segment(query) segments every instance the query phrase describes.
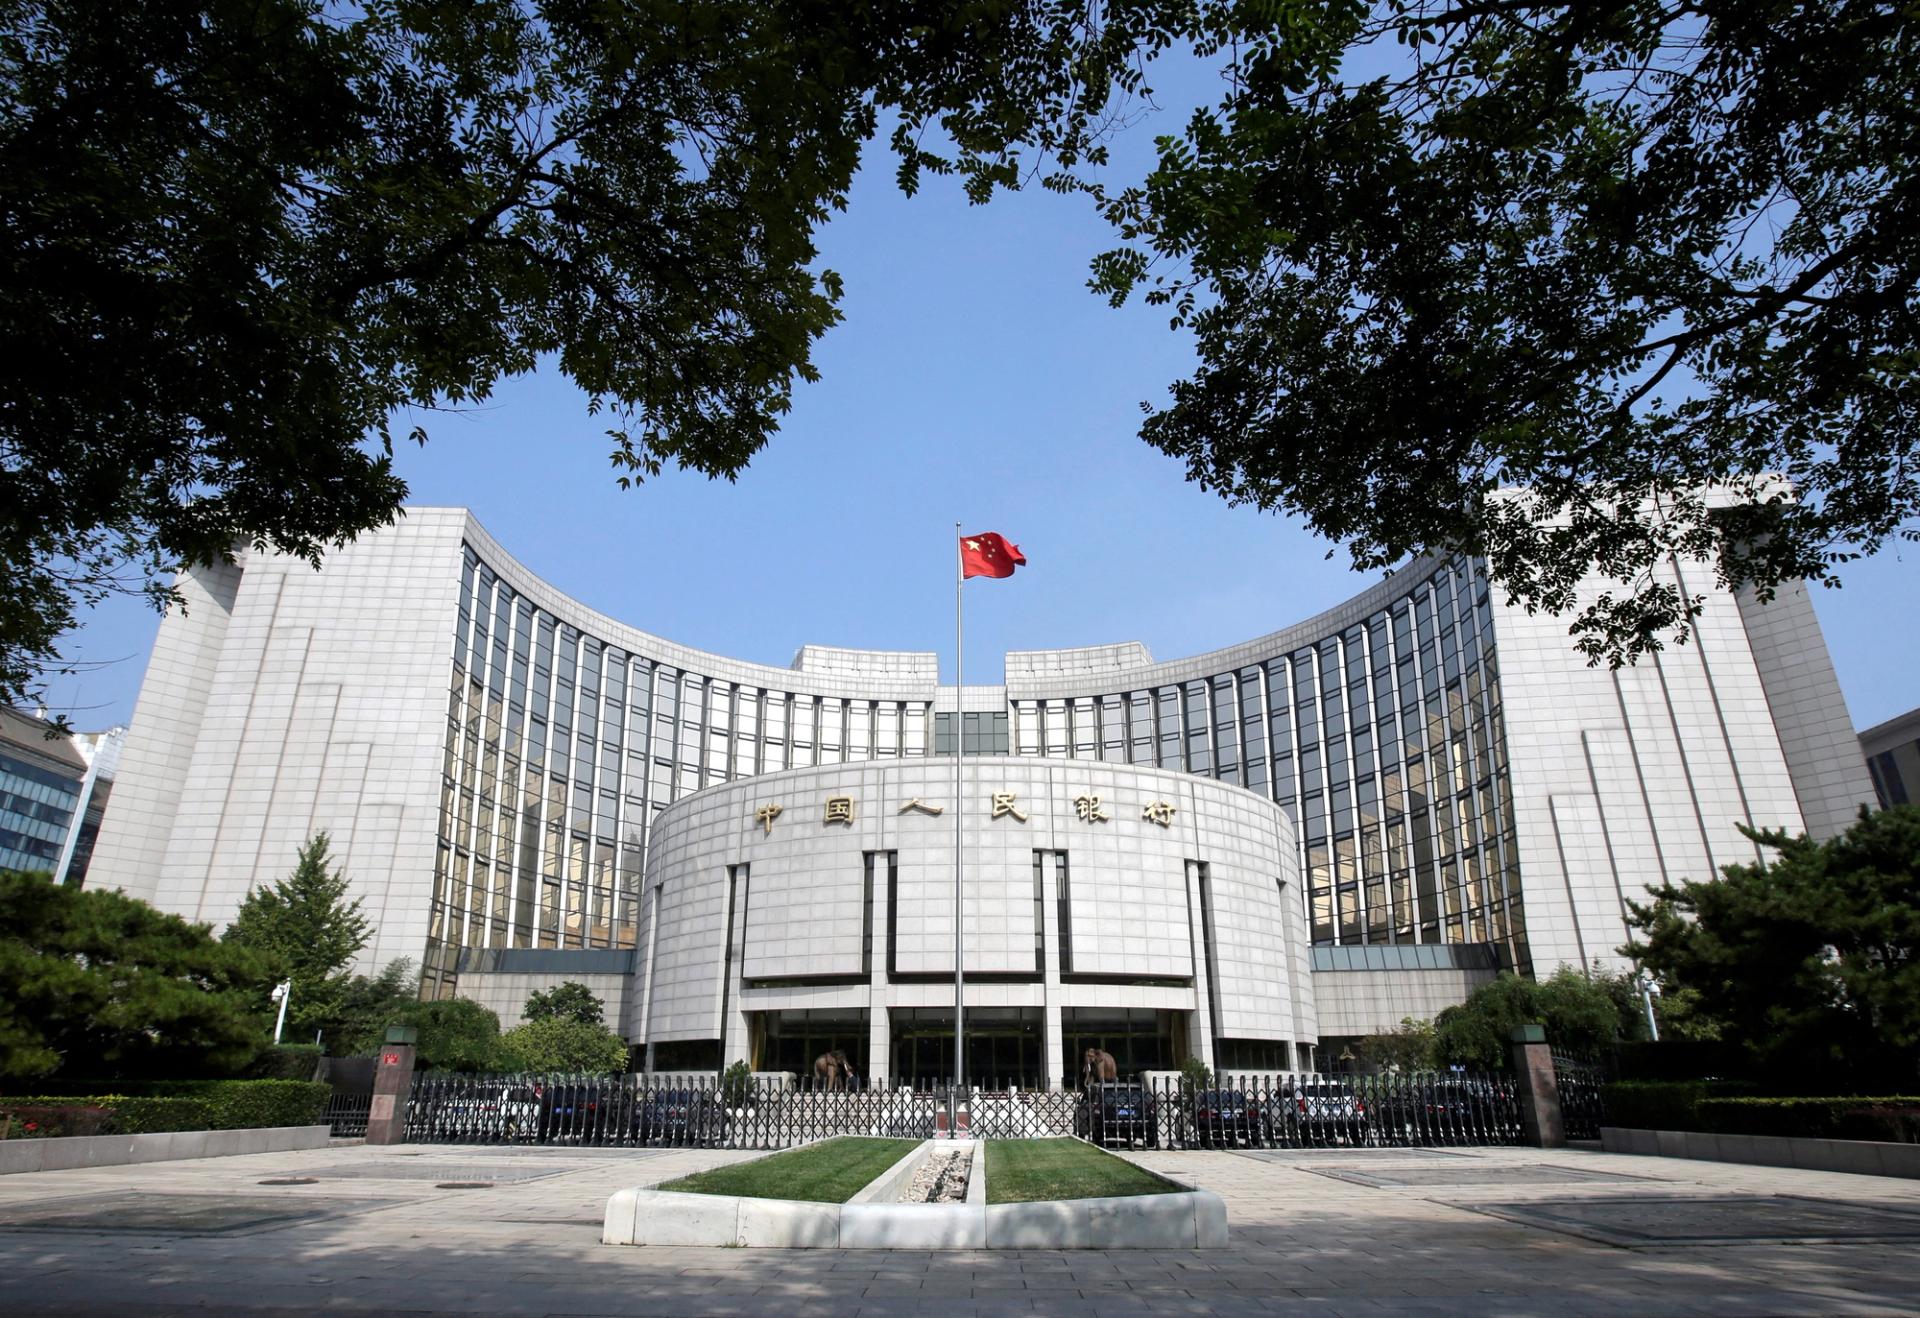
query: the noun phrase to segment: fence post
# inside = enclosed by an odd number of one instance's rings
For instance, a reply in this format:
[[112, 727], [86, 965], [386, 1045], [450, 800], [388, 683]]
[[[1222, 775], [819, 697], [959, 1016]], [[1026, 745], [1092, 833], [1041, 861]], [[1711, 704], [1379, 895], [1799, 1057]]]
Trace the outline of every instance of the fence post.
[[378, 1146], [405, 1142], [409, 1099], [416, 1056], [417, 1031], [413, 1027], [391, 1026], [386, 1029], [386, 1042], [382, 1045], [374, 1076], [374, 1084], [365, 1137], [366, 1143]]
[[1522, 1128], [1522, 1143], [1536, 1148], [1560, 1148], [1566, 1145], [1565, 1131], [1552, 1055], [1542, 1025], [1530, 1024], [1514, 1027], [1511, 1037], [1511, 1060], [1516, 1077]]

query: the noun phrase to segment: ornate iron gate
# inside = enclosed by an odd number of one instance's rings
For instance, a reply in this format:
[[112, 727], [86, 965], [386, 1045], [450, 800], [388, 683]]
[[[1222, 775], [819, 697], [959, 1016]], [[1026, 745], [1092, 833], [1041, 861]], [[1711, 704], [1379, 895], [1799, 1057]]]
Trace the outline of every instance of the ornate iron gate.
[[[1454, 1072], [1340, 1076], [1234, 1073], [1199, 1087], [1170, 1076], [1053, 1091], [1012, 1085], [975, 1088], [958, 1097], [951, 1088], [841, 1089], [725, 1084], [713, 1078], [429, 1074], [416, 1078], [408, 1106], [407, 1139], [416, 1142], [777, 1149], [838, 1134], [928, 1139], [941, 1127], [941, 1114], [965, 1109], [968, 1134], [991, 1139], [1074, 1135], [1108, 1146], [1164, 1149], [1496, 1146], [1521, 1142], [1519, 1101], [1510, 1075]], [[1559, 1068], [1563, 1111], [1571, 1138], [1595, 1138], [1601, 1116], [1598, 1072], [1568, 1062]], [[341, 1094], [327, 1114], [336, 1135], [364, 1133], [366, 1096]]]

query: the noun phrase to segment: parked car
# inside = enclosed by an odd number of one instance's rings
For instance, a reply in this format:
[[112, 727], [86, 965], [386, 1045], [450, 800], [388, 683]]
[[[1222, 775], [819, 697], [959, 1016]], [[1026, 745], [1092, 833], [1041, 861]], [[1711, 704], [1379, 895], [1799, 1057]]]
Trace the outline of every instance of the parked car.
[[1367, 1139], [1370, 1122], [1366, 1103], [1345, 1083], [1335, 1080], [1304, 1080], [1282, 1090], [1272, 1102], [1269, 1117], [1273, 1129], [1292, 1141], [1315, 1143], [1363, 1143]]
[[723, 1142], [725, 1136], [727, 1115], [718, 1095], [712, 1091], [689, 1088], [675, 1088], [650, 1091], [642, 1096], [638, 1105], [635, 1143], [655, 1145], [702, 1146]]
[[[535, 1132], [539, 1110], [537, 1091], [528, 1086], [500, 1085], [470, 1088], [460, 1087], [429, 1095], [422, 1115], [434, 1138], [456, 1140], [460, 1142], [488, 1142], [530, 1137]], [[410, 1121], [416, 1120], [410, 1105]]]
[[1096, 1144], [1159, 1146], [1158, 1099], [1147, 1086], [1128, 1083], [1103, 1083], [1080, 1093], [1075, 1120], [1076, 1133]]
[[1258, 1145], [1266, 1142], [1269, 1117], [1244, 1090], [1215, 1088], [1199, 1091], [1194, 1096], [1188, 1113], [1193, 1141], [1200, 1147], [1223, 1145]]
[[1441, 1139], [1463, 1140], [1494, 1127], [1517, 1123], [1518, 1113], [1509, 1090], [1497, 1082], [1484, 1078], [1447, 1075], [1411, 1077], [1395, 1088], [1393, 1100], [1383, 1118], [1391, 1126], [1418, 1141]]

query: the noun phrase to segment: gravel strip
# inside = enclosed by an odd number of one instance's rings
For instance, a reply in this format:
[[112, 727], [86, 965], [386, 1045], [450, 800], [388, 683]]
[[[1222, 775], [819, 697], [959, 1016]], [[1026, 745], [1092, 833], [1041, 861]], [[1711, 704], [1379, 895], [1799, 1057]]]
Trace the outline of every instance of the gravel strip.
[[897, 1201], [903, 1203], [957, 1203], [965, 1201], [971, 1161], [971, 1151], [933, 1153], [916, 1172], [910, 1183], [902, 1190]]

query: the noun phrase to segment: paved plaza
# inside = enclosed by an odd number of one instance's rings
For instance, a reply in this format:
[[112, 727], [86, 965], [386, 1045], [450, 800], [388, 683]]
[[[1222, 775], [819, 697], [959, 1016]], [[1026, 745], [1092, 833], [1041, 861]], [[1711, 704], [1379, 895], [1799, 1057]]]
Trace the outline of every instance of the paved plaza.
[[0, 1177], [0, 1314], [354, 1313], [907, 1315], [1204, 1313], [1721, 1314], [1920, 1313], [1920, 1182], [1561, 1150], [1349, 1150], [1138, 1154], [1137, 1160], [1221, 1193], [1228, 1205], [1233, 1243], [1219, 1251], [937, 1253], [613, 1247], [598, 1243], [602, 1204], [615, 1189], [749, 1156], [724, 1152], [360, 1146], [340, 1141], [327, 1150]]

